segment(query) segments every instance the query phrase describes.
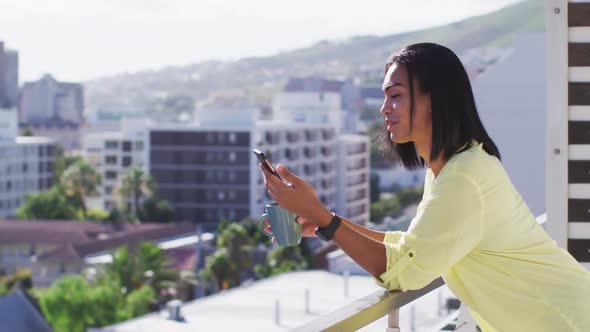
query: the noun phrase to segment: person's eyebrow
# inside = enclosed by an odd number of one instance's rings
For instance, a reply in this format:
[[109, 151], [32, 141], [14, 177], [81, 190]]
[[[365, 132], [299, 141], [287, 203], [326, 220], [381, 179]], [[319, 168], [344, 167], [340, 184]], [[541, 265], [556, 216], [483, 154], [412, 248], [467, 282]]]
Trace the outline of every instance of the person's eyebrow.
[[396, 86], [402, 86], [402, 84], [398, 82], [389, 82], [388, 84], [383, 86], [382, 89], [384, 93], [390, 88]]

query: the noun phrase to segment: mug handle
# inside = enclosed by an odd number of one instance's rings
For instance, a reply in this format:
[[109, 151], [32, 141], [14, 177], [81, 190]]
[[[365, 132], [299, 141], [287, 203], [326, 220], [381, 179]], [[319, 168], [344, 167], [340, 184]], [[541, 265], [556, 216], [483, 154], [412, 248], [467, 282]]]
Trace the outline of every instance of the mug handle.
[[265, 224], [265, 220], [268, 220], [268, 214], [266, 213], [261, 216], [260, 224], [259, 222], [259, 230], [267, 236], [272, 237], [274, 236], [274, 234], [266, 231], [265, 229], [266, 225]]

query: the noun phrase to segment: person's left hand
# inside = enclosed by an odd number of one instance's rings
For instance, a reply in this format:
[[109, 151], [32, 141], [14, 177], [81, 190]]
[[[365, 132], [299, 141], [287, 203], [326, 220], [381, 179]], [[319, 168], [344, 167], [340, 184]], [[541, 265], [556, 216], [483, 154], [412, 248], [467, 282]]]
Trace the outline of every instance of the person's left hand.
[[331, 218], [331, 212], [319, 199], [315, 190], [308, 182], [290, 172], [284, 165], [278, 164], [276, 169], [279, 174], [287, 183], [282, 181], [267, 171], [263, 165], [259, 163], [259, 167], [263, 172], [265, 184], [271, 197], [282, 207], [298, 215], [319, 226], [326, 226], [321, 223], [329, 222]]

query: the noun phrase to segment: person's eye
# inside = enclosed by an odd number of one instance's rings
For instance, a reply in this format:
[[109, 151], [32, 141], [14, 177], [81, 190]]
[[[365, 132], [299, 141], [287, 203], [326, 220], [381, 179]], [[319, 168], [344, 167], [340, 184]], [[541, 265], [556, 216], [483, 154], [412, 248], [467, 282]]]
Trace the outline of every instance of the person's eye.
[[393, 94], [389, 97], [394, 98], [395, 98], [399, 96], [399, 94]]

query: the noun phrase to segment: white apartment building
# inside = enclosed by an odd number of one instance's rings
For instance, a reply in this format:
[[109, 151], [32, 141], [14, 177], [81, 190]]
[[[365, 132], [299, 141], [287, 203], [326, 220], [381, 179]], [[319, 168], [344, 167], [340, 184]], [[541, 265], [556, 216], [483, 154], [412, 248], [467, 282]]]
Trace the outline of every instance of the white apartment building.
[[369, 222], [370, 192], [369, 186], [370, 172], [370, 141], [368, 136], [358, 135], [340, 135], [337, 140], [337, 179], [336, 212], [344, 216], [357, 223], [364, 225]]
[[[337, 151], [338, 137], [335, 126], [328, 124], [302, 123], [295, 123], [276, 121], [258, 121], [252, 133], [254, 139], [251, 143], [251, 149], [256, 148], [264, 152], [274, 165], [281, 163], [294, 173], [307, 181], [316, 189], [318, 196], [322, 202], [332, 209], [337, 209], [336, 195], [337, 183], [340, 179], [337, 172], [338, 156]], [[255, 183], [251, 188], [252, 198], [250, 204], [250, 210], [256, 213], [256, 215], [263, 213], [264, 204], [270, 202], [266, 192], [261, 174], [257, 166], [259, 162], [255, 155], [251, 153], [250, 161], [253, 171], [251, 175], [251, 183]]]
[[14, 217], [17, 210], [23, 202], [25, 195], [47, 189], [52, 186], [55, 140], [44, 137], [17, 137], [17, 130], [18, 121], [16, 109], [0, 109], [0, 217]]
[[339, 133], [344, 127], [344, 113], [342, 110], [342, 90], [343, 82], [320, 79], [309, 78], [307, 79], [290, 79], [282, 91], [275, 95], [273, 99], [273, 105], [274, 119], [278, 121], [286, 121], [300, 123], [309, 123], [324, 124], [329, 123], [334, 126]]
[[83, 156], [94, 167], [101, 177], [101, 183], [98, 188], [98, 196], [89, 198], [89, 206], [102, 209], [108, 211], [116, 206], [116, 190], [120, 182], [126, 171], [134, 165], [140, 166], [145, 169], [147, 160], [146, 137], [147, 132], [145, 120], [133, 121], [129, 120], [123, 122], [121, 131], [111, 132], [97, 132], [84, 134], [83, 143]]

